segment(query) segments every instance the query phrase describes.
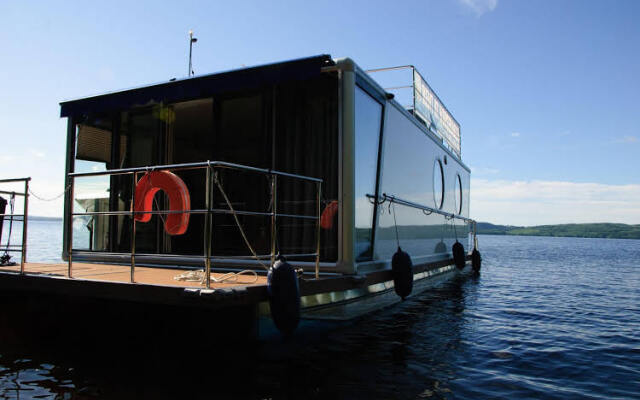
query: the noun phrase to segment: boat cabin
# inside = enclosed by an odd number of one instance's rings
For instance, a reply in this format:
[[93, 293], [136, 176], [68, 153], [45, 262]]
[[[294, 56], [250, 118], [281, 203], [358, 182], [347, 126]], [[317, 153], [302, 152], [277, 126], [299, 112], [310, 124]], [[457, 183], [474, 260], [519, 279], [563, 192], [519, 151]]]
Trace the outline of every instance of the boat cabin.
[[61, 103], [61, 115], [68, 121], [63, 259], [128, 265], [134, 255], [136, 264], [156, 266], [203, 267], [203, 256], [215, 269], [245, 269], [272, 262], [275, 254], [283, 254], [308, 271], [316, 268], [322, 273], [353, 274], [387, 268], [399, 245], [412, 256], [414, 264], [451, 258], [451, 245], [458, 239], [470, 250], [469, 169], [461, 160], [459, 125], [415, 68], [407, 67], [412, 76], [411, 104], [401, 104], [391, 88], [385, 88], [373, 79], [382, 71], [365, 72], [349, 59], [334, 60], [328, 54], [296, 60], [188, 78]]

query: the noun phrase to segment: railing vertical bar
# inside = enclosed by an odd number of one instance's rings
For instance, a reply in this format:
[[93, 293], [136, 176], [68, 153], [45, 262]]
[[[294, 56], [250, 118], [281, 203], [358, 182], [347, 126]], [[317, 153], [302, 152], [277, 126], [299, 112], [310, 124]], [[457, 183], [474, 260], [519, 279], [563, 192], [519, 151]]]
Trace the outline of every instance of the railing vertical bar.
[[276, 250], [277, 223], [277, 175], [271, 174], [271, 190], [272, 194], [271, 199], [272, 206], [271, 225], [271, 266], [273, 266], [275, 262]]
[[412, 85], [413, 89], [412, 89], [413, 109], [413, 114], [415, 117], [416, 113], [416, 87], [415, 82], [416, 84], [415, 77], [415, 68], [413, 67], [411, 67], [412, 73]]
[[212, 217], [211, 212], [211, 166], [207, 165], [206, 169], [205, 196], [205, 200], [207, 212], [205, 215], [204, 238], [205, 262], [206, 284], [206, 288], [210, 290], [211, 284], [211, 247], [212, 225], [211, 221]]
[[130, 279], [130, 283], [135, 283], [135, 249], [136, 243], [135, 239], [136, 233], [135, 205], [135, 195], [137, 180], [137, 172], [133, 172], [132, 176], [131, 197], [130, 211], [131, 213], [132, 226], [131, 233], [131, 258]]
[[318, 181], [317, 186], [317, 194], [316, 205], [317, 209], [316, 232], [316, 249], [315, 272], [315, 278], [319, 280], [319, 274], [320, 252], [320, 235], [321, 231], [320, 227], [321, 209], [322, 184], [322, 183]]
[[27, 236], [28, 214], [28, 207], [29, 185], [29, 178], [27, 178], [24, 183], [25, 183], [23, 214], [22, 246], [21, 257], [20, 273], [24, 274], [26, 260], [27, 244]]
[[471, 223], [473, 224], [473, 228], [474, 234], [473, 233], [474, 239], [474, 249], [478, 250], [478, 246], [477, 229], [477, 223], [478, 222], [474, 221]]
[[67, 276], [70, 280], [73, 276], [72, 266], [72, 262], [73, 254], [72, 256], [73, 240], [73, 215], [74, 193], [75, 178], [69, 175], [69, 211], [68, 213], [69, 217], [67, 234], [68, 240], [68, 265]]

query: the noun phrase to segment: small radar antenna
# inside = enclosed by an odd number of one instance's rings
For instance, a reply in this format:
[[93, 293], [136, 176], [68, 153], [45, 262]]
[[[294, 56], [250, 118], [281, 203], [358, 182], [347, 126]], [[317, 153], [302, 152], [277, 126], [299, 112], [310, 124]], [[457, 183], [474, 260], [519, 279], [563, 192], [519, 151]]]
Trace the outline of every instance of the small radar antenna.
[[193, 43], [196, 43], [198, 39], [194, 37], [193, 36], [193, 30], [189, 30], [189, 58], [188, 73], [188, 77], [194, 76], [194, 72], [192, 68], [192, 53]]

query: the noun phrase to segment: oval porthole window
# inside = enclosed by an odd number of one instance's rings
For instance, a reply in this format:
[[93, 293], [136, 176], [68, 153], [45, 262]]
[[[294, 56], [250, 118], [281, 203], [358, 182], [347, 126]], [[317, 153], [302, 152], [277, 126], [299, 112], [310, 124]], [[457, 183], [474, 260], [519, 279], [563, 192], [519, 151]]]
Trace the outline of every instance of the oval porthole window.
[[443, 167], [442, 163], [440, 159], [436, 159], [434, 163], [433, 174], [433, 182], [434, 200], [436, 208], [441, 209], [443, 205], [444, 195], [444, 176]]
[[456, 174], [455, 183], [455, 213], [460, 215], [461, 213], [462, 215], [463, 196], [461, 178], [459, 174]]

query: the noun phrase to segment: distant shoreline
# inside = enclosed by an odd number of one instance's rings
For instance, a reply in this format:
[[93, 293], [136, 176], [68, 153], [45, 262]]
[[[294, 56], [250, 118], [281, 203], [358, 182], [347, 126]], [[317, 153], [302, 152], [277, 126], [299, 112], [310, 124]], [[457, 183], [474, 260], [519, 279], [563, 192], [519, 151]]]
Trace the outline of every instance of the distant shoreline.
[[[520, 226], [502, 225], [498, 225], [486, 222], [477, 222], [478, 234], [506, 235], [519, 236], [537, 236], [560, 237], [604, 238], [621, 239], [640, 239], [640, 225], [634, 225], [614, 223], [594, 223], [543, 225], [526, 227]], [[30, 216], [28, 220], [41, 221], [57, 221], [62, 222], [63, 218], [59, 217]]]
[[478, 234], [508, 235], [519, 236], [537, 236], [560, 237], [602, 238], [621, 239], [640, 239], [640, 225], [633, 225], [614, 223], [594, 223], [572, 224], [543, 225], [527, 227], [502, 225], [497, 225], [485, 222], [477, 222]]
[[42, 221], [61, 221], [64, 219], [61, 217], [53, 217], [35, 216], [29, 216], [28, 218], [29, 220]]

